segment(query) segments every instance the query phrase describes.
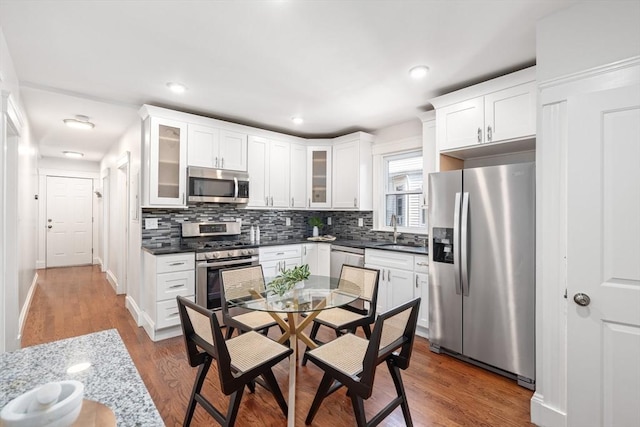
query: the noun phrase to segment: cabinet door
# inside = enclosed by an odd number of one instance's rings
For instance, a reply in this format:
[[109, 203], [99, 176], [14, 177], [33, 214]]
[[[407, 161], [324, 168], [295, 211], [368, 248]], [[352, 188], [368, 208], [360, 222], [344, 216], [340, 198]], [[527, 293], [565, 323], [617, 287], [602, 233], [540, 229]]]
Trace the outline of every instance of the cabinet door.
[[314, 275], [318, 275], [322, 274], [318, 271], [318, 243], [308, 243], [302, 245], [302, 264], [307, 264], [310, 270], [310, 274]]
[[185, 205], [185, 200], [187, 141], [187, 125], [182, 122], [151, 117], [149, 161], [149, 203], [155, 205]]
[[436, 111], [437, 121], [438, 143], [439, 151], [467, 147], [484, 142], [484, 101], [482, 97], [469, 100], [448, 106]]
[[353, 141], [350, 142], [333, 145], [333, 181], [332, 204], [333, 208], [348, 209], [354, 209], [358, 207], [359, 193], [359, 148], [359, 141]]
[[428, 300], [429, 296], [428, 289], [428, 274], [424, 273], [415, 273], [415, 288], [414, 297], [421, 297], [421, 301], [419, 309], [418, 325], [428, 329], [428, 321], [429, 317], [428, 308], [429, 307]]
[[268, 206], [269, 163], [268, 161], [269, 155], [268, 151], [269, 147], [269, 141], [263, 138], [251, 136], [248, 141], [248, 173], [250, 178], [249, 193], [249, 198], [248, 207], [264, 207]]
[[388, 268], [386, 268], [387, 274], [387, 278], [389, 289], [388, 293], [390, 298], [387, 310], [395, 307], [414, 298], [414, 273], [410, 271]]
[[536, 86], [535, 81], [489, 94], [484, 97], [485, 111], [485, 142], [493, 142], [530, 137], [535, 137], [536, 131]]
[[246, 134], [225, 130], [220, 130], [220, 148], [219, 150], [220, 162], [217, 167], [224, 169], [230, 170], [247, 171], [247, 136]]
[[308, 147], [307, 168], [307, 182], [309, 186], [307, 195], [308, 201], [307, 206], [313, 208], [331, 208], [331, 161], [331, 147], [325, 146], [323, 147]]
[[437, 172], [439, 167], [439, 154], [437, 154], [436, 141], [436, 120], [431, 120], [423, 122], [423, 198], [422, 205], [423, 209], [427, 208], [428, 200], [428, 177], [430, 173]]
[[274, 261], [261, 262], [262, 267], [265, 278], [272, 278], [277, 276], [281, 272], [282, 264], [282, 260], [272, 260]]
[[307, 155], [307, 147], [302, 145], [295, 144], [291, 144], [290, 159], [290, 207], [295, 208], [302, 208], [306, 207], [306, 191], [307, 187], [306, 180], [307, 177], [306, 172], [307, 163], [306, 159]]
[[365, 264], [366, 269], [367, 268], [375, 269], [379, 270], [379, 274], [378, 293], [377, 298], [376, 311], [378, 314], [383, 312], [387, 310], [389, 302], [389, 285], [387, 279], [387, 273], [388, 269], [379, 265], [373, 264]]
[[274, 141], [272, 139], [269, 143], [269, 207], [290, 207], [289, 190], [290, 160], [290, 144], [287, 142]]
[[217, 167], [219, 146], [219, 130], [211, 127], [189, 124], [188, 127], [188, 137], [187, 142], [188, 146], [187, 165], [192, 166], [213, 168]]
[[318, 251], [318, 275], [330, 276], [330, 259], [331, 245], [326, 243], [317, 243]]

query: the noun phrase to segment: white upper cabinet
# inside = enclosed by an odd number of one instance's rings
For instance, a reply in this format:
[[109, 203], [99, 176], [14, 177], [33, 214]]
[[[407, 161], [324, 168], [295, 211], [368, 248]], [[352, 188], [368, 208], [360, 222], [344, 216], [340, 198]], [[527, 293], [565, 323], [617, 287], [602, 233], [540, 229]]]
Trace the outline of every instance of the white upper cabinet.
[[250, 181], [248, 207], [290, 207], [289, 193], [290, 175], [290, 144], [287, 142], [275, 141], [256, 136], [250, 136], [248, 143], [248, 170]]
[[290, 207], [295, 208], [305, 208], [307, 201], [306, 199], [307, 185], [306, 181], [307, 177], [306, 171], [307, 165], [307, 147], [304, 145], [291, 143], [290, 160]]
[[333, 177], [332, 208], [339, 209], [372, 210], [372, 155], [371, 148], [373, 139], [371, 135], [359, 132], [345, 137], [336, 138], [333, 148]]
[[536, 99], [535, 66], [506, 76], [501, 77], [433, 99], [431, 103], [436, 107], [437, 133], [437, 142], [439, 151], [456, 150], [475, 147], [484, 144], [535, 138], [536, 128]]
[[188, 129], [188, 166], [194, 166], [243, 171], [247, 171], [247, 135], [242, 133], [225, 130], [220, 130], [212, 127], [195, 124], [189, 124]]
[[331, 181], [332, 177], [331, 173], [332, 151], [332, 146], [311, 146], [307, 148], [307, 170], [308, 200], [307, 207], [312, 208], [331, 208]]
[[185, 204], [187, 144], [187, 124], [179, 121], [149, 116], [144, 120], [144, 137], [145, 173], [143, 183], [143, 205], [153, 205], [172, 206]]

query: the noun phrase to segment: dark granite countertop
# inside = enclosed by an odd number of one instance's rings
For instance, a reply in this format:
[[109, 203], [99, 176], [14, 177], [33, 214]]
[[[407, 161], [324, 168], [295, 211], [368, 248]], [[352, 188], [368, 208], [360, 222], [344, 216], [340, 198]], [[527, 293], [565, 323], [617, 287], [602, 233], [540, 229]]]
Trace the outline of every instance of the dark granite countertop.
[[[107, 406], [114, 412], [118, 426], [164, 426], [163, 421], [116, 329], [104, 331], [25, 348], [11, 352], [0, 354], [0, 408], [18, 396], [40, 385], [50, 382], [66, 380], [77, 380], [84, 384], [84, 398], [102, 403]], [[90, 368], [75, 373], [67, 373], [67, 368], [82, 362], [91, 362]]]
[[[264, 241], [259, 244], [248, 246], [242, 246], [247, 248], [254, 247], [261, 247], [307, 243], [327, 243], [363, 249], [374, 249], [387, 250], [412, 254], [417, 255], [428, 255], [428, 247], [407, 245], [389, 246], [391, 242], [377, 241], [349, 240], [336, 239], [338, 240], [324, 242], [310, 241], [306, 239], [288, 239], [286, 240]], [[143, 246], [141, 249], [154, 255], [161, 255], [188, 252], [194, 252], [194, 248], [183, 245], [174, 245], [170, 246], [161, 246], [155, 247]]]

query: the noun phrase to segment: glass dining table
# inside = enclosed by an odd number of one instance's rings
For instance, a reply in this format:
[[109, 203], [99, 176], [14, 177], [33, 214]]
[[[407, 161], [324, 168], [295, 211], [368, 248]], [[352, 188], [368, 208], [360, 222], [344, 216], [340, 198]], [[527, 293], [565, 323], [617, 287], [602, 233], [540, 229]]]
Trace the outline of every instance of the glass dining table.
[[[228, 301], [229, 306], [251, 310], [268, 312], [282, 329], [284, 333], [277, 341], [282, 344], [289, 340], [293, 353], [290, 359], [288, 402], [288, 426], [295, 426], [295, 396], [296, 374], [298, 358], [297, 340], [302, 341], [306, 346], [313, 349], [319, 346], [303, 331], [322, 310], [344, 306], [356, 300], [360, 295], [360, 287], [355, 283], [342, 279], [332, 278], [327, 276], [311, 275], [306, 279], [296, 284], [293, 289], [281, 295], [275, 294], [269, 291], [260, 293], [254, 291], [251, 298], [236, 299]], [[269, 284], [274, 278], [266, 278], [265, 282], [268, 290]], [[283, 318], [286, 313], [286, 322]], [[302, 317], [303, 312], [307, 315]]]

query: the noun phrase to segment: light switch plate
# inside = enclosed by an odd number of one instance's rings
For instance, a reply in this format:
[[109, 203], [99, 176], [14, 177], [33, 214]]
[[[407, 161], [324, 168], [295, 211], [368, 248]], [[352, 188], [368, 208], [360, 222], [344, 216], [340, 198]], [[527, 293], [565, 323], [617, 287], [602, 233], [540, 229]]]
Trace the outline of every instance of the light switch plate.
[[158, 219], [156, 218], [146, 218], [145, 221], [145, 229], [158, 229]]
[[286, 217], [285, 220], [285, 225], [287, 226], [291, 226], [291, 219], [288, 217]]
[[327, 219], [327, 225], [332, 225], [332, 219], [333, 218], [329, 217]]
[[363, 218], [359, 218], [358, 221], [358, 225], [359, 227], [363, 227], [364, 225], [364, 223]]

